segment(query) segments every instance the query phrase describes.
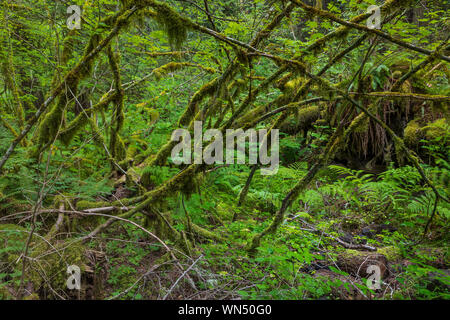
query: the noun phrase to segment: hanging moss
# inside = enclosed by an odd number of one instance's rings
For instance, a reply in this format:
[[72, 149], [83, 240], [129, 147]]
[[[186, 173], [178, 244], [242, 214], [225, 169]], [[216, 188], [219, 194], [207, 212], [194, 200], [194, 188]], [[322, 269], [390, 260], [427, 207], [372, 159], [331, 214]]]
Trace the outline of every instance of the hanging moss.
[[168, 36], [170, 45], [178, 50], [180, 48], [187, 38], [187, 33], [189, 29], [192, 25], [191, 21], [183, 17], [179, 14], [167, 4], [155, 1], [150, 5], [155, 9], [156, 13], [155, 20], [160, 24]]
[[189, 198], [194, 193], [198, 192], [200, 186], [201, 186], [204, 179], [202, 174], [194, 174], [192, 175], [186, 175], [180, 189], [181, 192]]
[[154, 178], [153, 171], [153, 167], [146, 167], [143, 172], [140, 179], [140, 183], [147, 189], [151, 189], [155, 187], [156, 185], [155, 176]]
[[369, 118], [363, 113], [361, 113], [355, 118], [347, 129], [346, 132], [354, 134], [355, 133], [366, 133], [369, 128]]
[[88, 118], [89, 124], [93, 133], [93, 138], [97, 145], [102, 149], [103, 149], [106, 144], [105, 143], [103, 136], [100, 131], [96, 123], [90, 118]]
[[203, 119], [208, 119], [209, 117], [209, 122], [208, 127], [212, 127], [212, 118], [218, 114], [223, 108], [224, 100], [220, 99], [211, 98], [209, 102], [207, 104], [208, 108], [205, 108], [205, 114], [202, 113]]
[[[434, 101], [432, 104], [432, 107], [434, 111], [440, 112], [444, 114], [448, 114], [448, 108], [449, 104], [445, 102], [438, 101]], [[449, 93], [450, 95], [450, 92]]]
[[[171, 177], [174, 173], [169, 167], [155, 166], [147, 166], [142, 172], [140, 180], [141, 184], [148, 189], [152, 189], [159, 186]], [[175, 171], [176, 173], [176, 168]]]
[[157, 79], [158, 80], [160, 80], [163, 76], [181, 69], [185, 66], [189, 64], [187, 63], [181, 63], [171, 62], [169, 63], [164, 65], [152, 71]]
[[[70, 30], [63, 42], [63, 48], [61, 56], [61, 65], [66, 65], [66, 64], [73, 56], [75, 41], [77, 38], [78, 30], [76, 29], [72, 29], [74, 30]], [[58, 74], [55, 74], [55, 78], [57, 78]]]

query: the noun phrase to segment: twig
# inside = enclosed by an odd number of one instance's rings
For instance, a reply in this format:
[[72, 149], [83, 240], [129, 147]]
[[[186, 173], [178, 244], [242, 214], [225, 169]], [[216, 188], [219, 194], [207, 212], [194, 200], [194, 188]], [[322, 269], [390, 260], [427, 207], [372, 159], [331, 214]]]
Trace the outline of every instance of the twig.
[[203, 256], [203, 254], [199, 256], [189, 268], [184, 271], [182, 275], [179, 277], [166, 294], [163, 298], [162, 300], [166, 300], [167, 297], [172, 291], [176, 286], [181, 279], [184, 278], [184, 277], [195, 265]]

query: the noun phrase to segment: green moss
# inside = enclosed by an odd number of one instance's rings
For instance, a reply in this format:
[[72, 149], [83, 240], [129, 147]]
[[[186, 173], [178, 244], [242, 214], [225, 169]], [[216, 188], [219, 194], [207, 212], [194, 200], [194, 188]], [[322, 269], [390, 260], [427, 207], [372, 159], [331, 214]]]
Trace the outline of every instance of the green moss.
[[362, 113], [360, 114], [354, 118], [350, 125], [345, 131], [344, 135], [345, 139], [349, 139], [351, 134], [354, 133], [362, 133], [367, 131], [369, 124], [369, 119], [366, 114]]
[[140, 179], [140, 183], [146, 188], [149, 189], [156, 186], [156, 178], [154, 175], [154, 167], [146, 167], [143, 172]]
[[27, 232], [28, 231], [24, 228], [20, 226], [12, 224], [0, 224], [0, 233], [0, 237], [2, 237], [2, 233], [9, 232], [13, 232], [16, 234], [15, 237], [21, 238], [25, 237], [26, 239], [26, 235], [24, 236], [19, 236], [23, 233], [18, 231], [25, 231], [26, 234]]
[[129, 147], [128, 146], [127, 152], [126, 159], [122, 161], [130, 162], [134, 162], [133, 161], [134, 156], [138, 154], [139, 150], [139, 148], [137, 146], [133, 145]]
[[51, 111], [47, 113], [41, 123], [39, 128], [39, 132], [38, 141], [41, 146], [54, 139], [59, 131], [62, 122], [63, 116], [63, 112], [65, 108], [67, 100], [63, 94], [60, 98], [57, 104], [53, 107]]
[[[90, 39], [88, 45], [85, 50], [84, 55], [85, 56], [86, 56], [97, 47], [101, 40], [101, 35], [99, 34], [93, 34]], [[80, 79], [84, 79], [91, 74], [94, 62], [95, 61], [91, 60], [83, 66], [80, 70]]]
[[192, 224], [192, 230], [197, 234], [205, 238], [222, 242], [226, 240], [225, 239], [219, 235], [215, 233], [205, 229], [195, 224]]
[[13, 300], [14, 298], [10, 293], [7, 288], [8, 287], [3, 286], [1, 287], [0, 288], [0, 300]]
[[[88, 261], [87, 257], [85, 255], [86, 249], [80, 241], [71, 239], [68, 239], [51, 247], [46, 243], [42, 242], [32, 248], [29, 272], [27, 275], [29, 280], [33, 283], [35, 288], [48, 288], [49, 286], [56, 291], [64, 291], [67, 289], [66, 282], [68, 278], [67, 270], [68, 266], [75, 265], [79, 267], [82, 274], [86, 269]], [[47, 291], [51, 294], [51, 290]]]
[[111, 101], [115, 100], [115, 96], [116, 95], [112, 94], [105, 97], [102, 97], [99, 103], [81, 113], [67, 125], [65, 129], [61, 131], [58, 137], [60, 141], [67, 146], [69, 145], [75, 135], [83, 129], [86, 124], [89, 123], [89, 116], [93, 113], [99, 111], [104, 111], [107, 107]]
[[168, 36], [170, 45], [178, 50], [180, 48], [187, 38], [188, 29], [192, 26], [192, 22], [188, 19], [184, 18], [168, 5], [164, 3], [155, 1], [150, 5], [155, 9], [156, 13], [155, 20], [160, 24]]
[[365, 257], [367, 254], [368, 253], [364, 251], [360, 251], [352, 249], [344, 249], [340, 254], [343, 258], [350, 259], [358, 257]]
[[388, 247], [379, 248], [377, 249], [377, 253], [379, 253], [383, 255], [387, 258], [389, 262], [394, 262], [398, 261], [402, 259], [402, 254], [400, 249], [396, 247], [392, 246], [388, 246]]
[[448, 137], [450, 134], [450, 128], [446, 119], [439, 119], [425, 126], [421, 127], [417, 120], [410, 121], [404, 131], [404, 140], [406, 145], [412, 147], [417, 147], [422, 139], [426, 138], [427, 140], [432, 141], [440, 137]]
[[[32, 238], [30, 243], [29, 252], [30, 259], [28, 261], [25, 280], [33, 283], [35, 290], [51, 287], [55, 291], [61, 291], [66, 290], [66, 281], [68, 277], [66, 272], [68, 266], [73, 265], [79, 266], [82, 272], [86, 270], [86, 265], [88, 261], [84, 254], [86, 250], [84, 246], [78, 241], [73, 241], [73, 239], [66, 240], [51, 246], [36, 234]], [[15, 263], [19, 258], [23, 251], [30, 232], [26, 229], [17, 225], [8, 224], [0, 225], [0, 243], [8, 250], [4, 250], [0, 256], [0, 265], [6, 261], [11, 268], [9, 271], [14, 272], [19, 272], [23, 263]]]
[[113, 202], [99, 201], [93, 201], [81, 200], [76, 203], [76, 206], [79, 211], [81, 211], [92, 208], [106, 207], [113, 206], [120, 207], [124, 206], [128, 206], [134, 204], [139, 200], [143, 200], [139, 198], [124, 198]]
[[261, 105], [250, 110], [245, 114], [243, 116], [239, 117], [235, 123], [234, 127], [238, 128], [243, 127], [245, 127], [245, 124], [251, 123], [256, 120], [267, 112], [266, 107], [265, 105]]
[[171, 62], [169, 63], [164, 65], [160, 67], [153, 70], [153, 72], [155, 76], [159, 81], [163, 76], [181, 69], [186, 66], [191, 65], [188, 63], [183, 63]]
[[290, 93], [294, 92], [299, 88], [300, 88], [304, 81], [304, 79], [303, 77], [299, 77], [292, 80], [286, 82], [284, 86], [284, 91], [286, 91]]
[[106, 207], [112, 205], [108, 202], [99, 202], [82, 200], [80, 201], [78, 201], [76, 205], [77, 209], [77, 210], [81, 211], [92, 208], [101, 207]]
[[318, 117], [320, 117], [320, 108], [317, 106], [312, 106], [304, 108], [303, 108], [298, 111], [297, 116], [297, 121], [303, 126], [310, 124], [317, 120]]
[[127, 158], [126, 157], [127, 152], [125, 144], [122, 139], [118, 134], [117, 136], [117, 141], [115, 145], [115, 149], [114, 156], [117, 161], [122, 161]]
[[176, 62], [171, 62], [169, 63], [164, 65], [160, 67], [153, 70], [155, 77], [159, 80], [164, 76], [170, 73], [172, 73], [181, 69], [185, 67], [194, 67], [199, 68], [209, 73], [215, 73], [216, 71], [215, 69], [191, 63], [183, 62], [182, 63]]
[[234, 207], [230, 206], [225, 203], [219, 203], [216, 208], [216, 213], [219, 218], [223, 221], [223, 220], [227, 220], [231, 221], [233, 217], [233, 212], [235, 209]]
[[312, 124], [320, 118], [320, 106], [309, 106], [299, 109], [297, 109], [295, 117], [292, 117], [283, 123], [280, 129], [282, 132], [286, 132], [290, 134], [295, 134], [301, 131], [306, 131], [311, 128]]
[[402, 72], [400, 71], [396, 71], [392, 74], [392, 78], [396, 80], [400, 79], [402, 76]]
[[411, 147], [416, 147], [419, 143], [422, 137], [422, 132], [419, 123], [415, 120], [411, 120], [407, 125], [407, 126], [404, 131], [404, 140], [405, 144]]
[[425, 135], [428, 140], [434, 140], [439, 137], [449, 137], [450, 135], [450, 127], [446, 119], [439, 119], [431, 123], [421, 129], [425, 131]]
[[287, 83], [289, 82], [293, 75], [292, 73], [288, 73], [282, 77], [274, 83], [274, 87], [279, 89], [282, 90], [283, 90], [286, 84]]
[[158, 152], [155, 156], [145, 161], [146, 164], [147, 162], [149, 166], [162, 166], [166, 164], [167, 159], [171, 154], [172, 149], [176, 146], [178, 142], [174, 141], [170, 140], [172, 141], [167, 142]]
[[[40, 125], [38, 139], [39, 145], [42, 146], [51, 141], [55, 138], [62, 124], [65, 110], [70, 100], [77, 95], [77, 90], [79, 82], [91, 74], [94, 60], [90, 59], [79, 68], [78, 72], [71, 72], [66, 76], [66, 81], [67, 90], [61, 91], [58, 101], [55, 105], [45, 116]], [[101, 39], [100, 35], [94, 33], [91, 37], [85, 50], [83, 60], [86, 60], [87, 55], [98, 45]], [[66, 141], [70, 140], [71, 135], [64, 140]]]
[[179, 120], [179, 125], [184, 126], [188, 125], [195, 116], [198, 111], [200, 103], [207, 97], [213, 95], [217, 89], [218, 83], [218, 78], [215, 78], [201, 87], [193, 96], [189, 103], [189, 104], [185, 111]]
[[116, 94], [113, 100], [114, 104], [110, 134], [110, 147], [111, 155], [113, 159], [119, 162], [126, 158], [126, 148], [124, 143], [119, 134], [123, 126], [125, 116], [124, 113], [124, 91], [122, 87], [119, 62], [120, 57], [119, 54], [114, 53], [111, 45], [109, 45], [107, 51], [110, 67], [114, 75]]

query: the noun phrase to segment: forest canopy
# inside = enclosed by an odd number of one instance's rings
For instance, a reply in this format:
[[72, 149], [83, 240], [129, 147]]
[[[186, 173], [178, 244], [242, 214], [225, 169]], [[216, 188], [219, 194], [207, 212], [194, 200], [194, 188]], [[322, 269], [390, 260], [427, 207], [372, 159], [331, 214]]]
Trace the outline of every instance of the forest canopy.
[[450, 4], [448, 0], [160, 0], [0, 0], [0, 299], [271, 299], [290, 300], [313, 299], [449, 299], [450, 137], [448, 110], [450, 99]]

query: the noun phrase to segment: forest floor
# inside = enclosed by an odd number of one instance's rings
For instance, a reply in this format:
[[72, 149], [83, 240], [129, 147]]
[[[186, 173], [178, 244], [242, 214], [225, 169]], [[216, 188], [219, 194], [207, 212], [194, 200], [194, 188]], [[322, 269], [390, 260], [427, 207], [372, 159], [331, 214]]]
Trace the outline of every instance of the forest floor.
[[[83, 218], [73, 217], [72, 231], [60, 229], [57, 237], [62, 245], [59, 258], [49, 247], [35, 257], [37, 263], [31, 263], [28, 298], [50, 298], [58, 295], [63, 298], [100, 299], [369, 299], [448, 299], [450, 281], [447, 218], [439, 215], [425, 235], [421, 233], [429, 215], [432, 201], [423, 190], [418, 194], [420, 176], [411, 168], [390, 169], [377, 175], [333, 165], [320, 172], [317, 179], [297, 200], [276, 233], [265, 238], [256, 252], [250, 255], [244, 246], [252, 235], [263, 230], [270, 222], [280, 203], [281, 196], [289, 185], [288, 180], [296, 180], [307, 171], [307, 163], [294, 163], [280, 169], [276, 176], [262, 176], [257, 171], [243, 207], [237, 207], [236, 200], [248, 175], [247, 168], [220, 168], [208, 174], [201, 192], [190, 197], [180, 196], [172, 200], [172, 225], [176, 230], [186, 229], [186, 212], [194, 224], [211, 231], [223, 241], [208, 239], [196, 233], [185, 230], [188, 238], [193, 245], [189, 253], [177, 246], [166, 227], [155, 224], [147, 216], [137, 215], [132, 221], [155, 231], [171, 249], [173, 257], [159, 242], [131, 223], [116, 223], [81, 247], [75, 256], [82, 269], [82, 289], [78, 295], [65, 289], [63, 280], [67, 278], [64, 265], [74, 260], [74, 250], [78, 247], [76, 228], [82, 236], [88, 230], [93, 218], [101, 223], [102, 217]], [[6, 224], [0, 224], [0, 240], [9, 243], [0, 253], [5, 257], [10, 271], [2, 274], [3, 280], [2, 291], [5, 298], [14, 295], [20, 277], [12, 272], [21, 264], [17, 262], [26, 237], [17, 233], [18, 224], [27, 225], [17, 215]], [[126, 187], [120, 186], [112, 194], [122, 193]]]

